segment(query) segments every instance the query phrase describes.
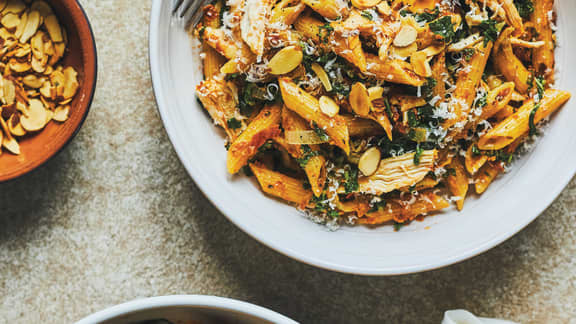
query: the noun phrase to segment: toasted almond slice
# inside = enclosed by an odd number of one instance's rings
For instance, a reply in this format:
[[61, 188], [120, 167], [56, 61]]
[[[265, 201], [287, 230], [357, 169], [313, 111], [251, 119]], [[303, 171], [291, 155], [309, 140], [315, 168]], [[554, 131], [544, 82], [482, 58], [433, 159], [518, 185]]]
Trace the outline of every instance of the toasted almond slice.
[[53, 42], [57, 43], [59, 42], [63, 42], [64, 40], [62, 30], [57, 18], [55, 15], [51, 15], [47, 17], [46, 16], [44, 23], [45, 26], [48, 31]]
[[374, 7], [379, 4], [379, 2], [382, 0], [351, 0], [352, 5], [357, 8], [362, 10]]
[[16, 95], [15, 87], [14, 83], [10, 80], [4, 79], [3, 82], [3, 95], [2, 97], [4, 104], [9, 105], [15, 104], [14, 103]]
[[52, 119], [59, 122], [65, 122], [69, 117], [69, 112], [70, 106], [68, 105], [64, 106], [59, 106], [54, 112]]
[[14, 53], [14, 56], [18, 58], [22, 58], [30, 54], [31, 50], [30, 46], [27, 44], [25, 44], [17, 49]]
[[46, 56], [44, 56], [40, 59], [38, 59], [34, 56], [32, 56], [31, 65], [32, 69], [36, 72], [38, 73], [42, 73], [45, 71], [48, 59], [48, 57]]
[[327, 96], [321, 96], [319, 100], [319, 102], [320, 110], [326, 115], [330, 117], [335, 117], [339, 112], [340, 108], [338, 104], [331, 98]]
[[18, 155], [20, 154], [20, 148], [17, 141], [15, 140], [11, 134], [8, 126], [2, 117], [1, 119], [0, 117], [0, 125], [4, 133], [4, 136], [2, 140], [2, 145], [12, 153]]
[[20, 38], [20, 43], [27, 43], [30, 38], [36, 33], [40, 25], [41, 21], [41, 17], [39, 12], [37, 11], [31, 11], [28, 15], [28, 19], [25, 27], [21, 37]]
[[5, 8], [3, 9], [2, 14], [13, 13], [19, 14], [20, 13], [26, 9], [26, 7], [25, 3], [19, 0], [8, 0], [8, 2]]
[[4, 136], [2, 143], [3, 146], [9, 151], [13, 154], [18, 155], [20, 155], [20, 147], [18, 143], [15, 138], [6, 136]]
[[51, 96], [52, 90], [52, 86], [50, 82], [49, 81], [45, 81], [41, 88], [39, 90], [41, 95], [46, 98], [50, 98]]
[[22, 83], [30, 88], [36, 89], [41, 88], [45, 81], [45, 78], [39, 78], [35, 75], [31, 74], [27, 75], [22, 78]]
[[274, 75], [280, 75], [285, 74], [290, 72], [296, 68], [300, 65], [303, 59], [303, 55], [302, 50], [298, 47], [294, 46], [290, 46], [284, 48], [275, 54], [269, 61], [268, 66], [270, 69], [270, 73]]
[[41, 15], [41, 16], [45, 18], [51, 15], [53, 15], [53, 12], [50, 6], [44, 1], [39, 0], [41, 1], [34, 1], [29, 9], [38, 11]]
[[375, 173], [378, 168], [381, 158], [381, 153], [379, 149], [375, 147], [372, 147], [364, 152], [360, 158], [358, 165], [359, 170], [366, 176], [370, 176]]
[[414, 53], [418, 51], [418, 48], [417, 43], [412, 43], [412, 44], [406, 47], [398, 47], [392, 46], [390, 49], [390, 55], [392, 58], [399, 59], [403, 60], [409, 57]]
[[31, 39], [31, 49], [34, 56], [37, 60], [42, 60], [44, 56], [44, 44], [43, 37], [45, 36], [44, 32], [40, 31], [38, 31]]
[[26, 114], [28, 109], [25, 103], [21, 102], [22, 101], [17, 101], [16, 103], [16, 107], [17, 111], [18, 111], [22, 114]]
[[[50, 81], [53, 87], [56, 91], [55, 92], [55, 96], [61, 97], [64, 91], [64, 86], [66, 79], [64, 75], [61, 71], [57, 70], [55, 70], [50, 76]], [[51, 93], [51, 94], [50, 98], [54, 97], [54, 93]]]
[[326, 91], [330, 92], [331, 90], [332, 92], [332, 87], [331, 82], [327, 74], [323, 68], [318, 64], [314, 62], [311, 66], [311, 68], [315, 73], [318, 77], [322, 83]]
[[31, 99], [29, 102], [29, 107], [27, 111], [27, 115], [23, 115], [20, 120], [21, 125], [26, 131], [33, 132], [43, 129], [49, 120], [48, 117], [48, 110], [45, 109], [44, 105], [41, 100], [35, 99]]
[[432, 76], [432, 70], [429, 63], [427, 59], [427, 56], [425, 52], [420, 51], [413, 54], [412, 53], [411, 60], [411, 64], [414, 70], [414, 72], [423, 77], [428, 77]]
[[0, 28], [0, 38], [4, 40], [5, 42], [10, 40], [14, 40], [17, 38], [12, 33], [5, 28], [1, 27], [3, 28]]
[[459, 52], [467, 48], [469, 48], [475, 45], [484, 39], [479, 33], [475, 33], [477, 34], [473, 34], [466, 38], [461, 40], [458, 42], [450, 45], [447, 49], [448, 52]]
[[53, 121], [54, 112], [51, 110], [47, 109], [45, 110], [46, 114], [46, 126], [52, 119]]
[[385, 16], [389, 16], [392, 14], [392, 10], [390, 6], [386, 0], [382, 1], [376, 6], [379, 13]]
[[[48, 76], [52, 74], [54, 70], [53, 69], [52, 65], [48, 65], [46, 68], [46, 69], [43, 74], [45, 75], [49, 75]], [[50, 61], [49, 64], [51, 64]]]
[[46, 39], [44, 39], [44, 43], [43, 50], [45, 55], [53, 56], [56, 52], [55, 53], [54, 43], [48, 38]]
[[12, 116], [8, 119], [7, 123], [9, 130], [13, 136], [23, 136], [26, 134], [26, 130], [21, 126], [20, 121], [20, 115], [19, 113], [15, 113], [11, 115]]
[[0, 21], [4, 27], [8, 29], [12, 29], [17, 28], [17, 27], [20, 23], [20, 18], [18, 14], [12, 13], [8, 13], [2, 17], [1, 21]]
[[362, 116], [367, 116], [371, 109], [371, 101], [369, 97], [368, 92], [364, 84], [360, 82], [356, 82], [352, 87], [349, 97], [350, 105], [352, 109], [357, 115]]
[[379, 86], [375, 86], [367, 89], [370, 100], [371, 101], [382, 98], [384, 90], [384, 88]]
[[[69, 104], [73, 99], [74, 98], [70, 98], [59, 102], [59, 105], [63, 105], [61, 106]], [[237, 97], [236, 100], [235, 98], [236, 102], [238, 102]]]
[[515, 91], [512, 93], [511, 100], [512, 101], [518, 102], [522, 102], [527, 99], [526, 98], [526, 97], [519, 93], [520, 92]]
[[65, 79], [64, 88], [62, 96], [65, 99], [70, 99], [75, 95], [77, 90], [79, 86], [79, 84], [77, 80], [77, 73], [74, 69], [73, 67], [67, 67], [63, 72]]
[[399, 47], [406, 47], [412, 44], [416, 41], [418, 33], [418, 31], [413, 27], [409, 25], [403, 25], [402, 27], [396, 36], [393, 42], [394, 46]]
[[28, 13], [26, 10], [20, 17], [20, 23], [17, 27], [15, 32], [14, 35], [16, 39], [20, 39], [20, 38], [22, 35], [26, 26], [28, 19]]

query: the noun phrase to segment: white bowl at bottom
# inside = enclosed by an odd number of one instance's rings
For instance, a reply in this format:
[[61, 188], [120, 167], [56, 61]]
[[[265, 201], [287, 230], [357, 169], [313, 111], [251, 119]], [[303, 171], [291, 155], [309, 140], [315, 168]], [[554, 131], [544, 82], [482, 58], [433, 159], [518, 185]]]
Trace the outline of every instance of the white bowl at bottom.
[[175, 324], [185, 324], [194, 321], [205, 324], [218, 323], [259, 324], [296, 324], [298, 323], [280, 314], [262, 307], [241, 301], [221, 297], [198, 295], [173, 295], [141, 299], [114, 306], [89, 316], [77, 322], [76, 324], [137, 324], [144, 321], [159, 320], [166, 320]]

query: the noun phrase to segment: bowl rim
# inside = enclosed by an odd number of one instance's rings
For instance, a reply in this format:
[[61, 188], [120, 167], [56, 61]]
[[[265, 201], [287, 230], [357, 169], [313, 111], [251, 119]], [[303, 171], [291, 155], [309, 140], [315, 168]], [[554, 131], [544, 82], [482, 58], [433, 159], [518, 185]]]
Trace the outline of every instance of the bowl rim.
[[94, 58], [93, 62], [85, 62], [86, 66], [91, 65], [94, 71], [94, 75], [92, 79], [88, 79], [92, 85], [90, 89], [88, 99], [86, 102], [86, 108], [77, 126], [68, 138], [62, 143], [61, 147], [56, 150], [34, 165], [19, 172], [15, 172], [0, 179], [0, 183], [8, 183], [27, 175], [43, 167], [48, 162], [61, 153], [77, 135], [84, 124], [87, 118], [92, 105], [96, 90], [98, 78], [98, 63], [97, 48], [93, 30], [87, 14], [83, 7], [78, 0], [68, 0], [72, 5], [77, 5], [88, 28], [90, 41], [86, 43], [90, 45], [91, 48], [87, 48], [92, 52]]
[[349, 266], [326, 261], [301, 253], [261, 235], [234, 215], [234, 209], [228, 206], [207, 184], [196, 180], [201, 178], [199, 172], [186, 162], [183, 158], [182, 148], [177, 145], [175, 131], [171, 128], [172, 124], [169, 119], [167, 111], [171, 109], [165, 102], [165, 95], [161, 80], [160, 57], [158, 50], [159, 38], [160, 18], [163, 0], [153, 0], [150, 19], [149, 38], [149, 61], [153, 88], [158, 110], [165, 130], [180, 161], [203, 194], [226, 218], [247, 234], [259, 242], [278, 252], [295, 260], [322, 269], [341, 273], [364, 276], [393, 276], [425, 272], [440, 269], [467, 260], [483, 253], [495, 247], [514, 236], [531, 223], [547, 209], [576, 175], [576, 168], [572, 169], [569, 176], [551, 185], [549, 190], [541, 197], [542, 203], [534, 209], [530, 216], [523, 218], [506, 230], [476, 246], [453, 256], [438, 261], [420, 264], [416, 266], [400, 266], [376, 269], [372, 268]]
[[230, 311], [234, 311], [253, 316], [275, 323], [297, 324], [297, 322], [281, 314], [267, 308], [246, 302], [228, 298], [208, 295], [169, 295], [138, 299], [110, 307], [88, 316], [75, 323], [78, 324], [93, 324], [115, 319], [120, 316], [126, 315], [142, 311], [166, 307], [183, 306], [206, 307], [214, 307], [221, 310]]

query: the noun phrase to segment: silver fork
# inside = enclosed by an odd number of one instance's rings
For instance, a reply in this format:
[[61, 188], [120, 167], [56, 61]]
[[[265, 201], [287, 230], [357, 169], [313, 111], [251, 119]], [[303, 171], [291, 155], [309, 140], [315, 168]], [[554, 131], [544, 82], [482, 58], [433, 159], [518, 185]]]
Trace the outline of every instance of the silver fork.
[[186, 29], [197, 24], [200, 20], [202, 16], [202, 8], [212, 0], [173, 0], [172, 17], [178, 20], [183, 23]]

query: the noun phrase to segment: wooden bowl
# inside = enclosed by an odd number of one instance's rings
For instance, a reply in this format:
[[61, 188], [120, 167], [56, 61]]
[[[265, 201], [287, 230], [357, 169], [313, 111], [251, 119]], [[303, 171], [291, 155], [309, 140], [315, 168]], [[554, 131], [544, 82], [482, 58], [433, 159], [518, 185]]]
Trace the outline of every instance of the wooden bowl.
[[48, 1], [68, 36], [68, 46], [67, 51], [61, 63], [65, 66], [72, 66], [78, 73], [79, 89], [71, 104], [69, 119], [63, 123], [51, 122], [41, 131], [19, 139], [21, 155], [14, 155], [4, 150], [0, 158], [0, 182], [11, 180], [21, 176], [37, 168], [42, 165], [59, 152], [72, 140], [81, 127], [88, 113], [94, 95], [97, 77], [97, 55], [95, 42], [91, 27], [87, 17], [79, 3], [75, 0], [54, 0]]

